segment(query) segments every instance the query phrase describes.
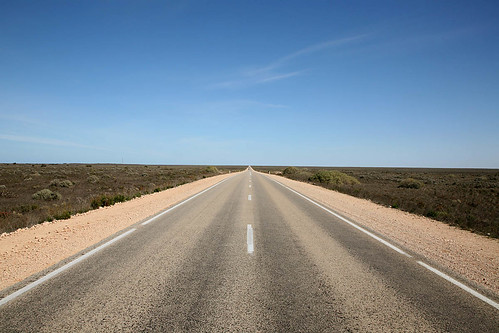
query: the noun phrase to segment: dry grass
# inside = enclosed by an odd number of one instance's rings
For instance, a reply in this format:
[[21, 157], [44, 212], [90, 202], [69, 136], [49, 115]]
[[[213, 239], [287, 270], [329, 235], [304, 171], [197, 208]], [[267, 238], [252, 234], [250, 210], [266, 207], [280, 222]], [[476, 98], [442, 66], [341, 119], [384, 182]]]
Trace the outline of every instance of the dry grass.
[[31, 226], [41, 222], [68, 218], [73, 214], [131, 199], [146, 194], [160, 191], [200, 179], [231, 171], [242, 171], [243, 167], [170, 166], [148, 165], [114, 165], [96, 164], [92, 165], [72, 164], [59, 164], [55, 165], [37, 164], [0, 164], [0, 233], [13, 231], [19, 228]]
[[[301, 168], [267, 167], [253, 167], [258, 171], [277, 173], [289, 178], [301, 181], [308, 182], [354, 196], [371, 200], [383, 205], [428, 217], [475, 232], [499, 238], [499, 170], [495, 169], [427, 169], [405, 168], [327, 168], [305, 167]], [[333, 181], [322, 181], [317, 175], [325, 172], [338, 172], [356, 179], [360, 183], [340, 183]]]

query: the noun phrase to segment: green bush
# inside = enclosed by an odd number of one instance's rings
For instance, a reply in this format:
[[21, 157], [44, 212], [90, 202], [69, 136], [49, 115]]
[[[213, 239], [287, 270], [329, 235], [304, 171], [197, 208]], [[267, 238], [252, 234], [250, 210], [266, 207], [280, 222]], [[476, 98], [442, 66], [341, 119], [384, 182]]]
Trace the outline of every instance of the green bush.
[[48, 201], [53, 200], [59, 200], [62, 198], [61, 194], [60, 194], [56, 192], [52, 192], [52, 191], [48, 189], [45, 189], [41, 190], [32, 195], [32, 199], [37, 200], [44, 200]]
[[33, 211], [39, 208], [39, 206], [37, 205], [33, 205], [27, 204], [29, 205], [21, 205], [14, 210], [20, 213], [27, 213], [31, 211]]
[[124, 202], [128, 200], [124, 195], [120, 194], [116, 195], [112, 198], [112, 203]]
[[55, 187], [70, 187], [74, 185], [70, 180], [65, 180], [55, 179], [51, 181], [50, 186]]
[[105, 206], [107, 201], [105, 196], [103, 196], [96, 198], [92, 199], [91, 203], [91, 207], [92, 209], [96, 209], [100, 207]]
[[219, 170], [214, 166], [208, 166], [205, 170], [205, 172], [210, 173], [219, 173]]
[[401, 181], [398, 187], [401, 188], [405, 188], [418, 189], [422, 187], [423, 185], [424, 184], [420, 181], [416, 180], [412, 178], [406, 178]]
[[309, 178], [310, 181], [328, 184], [337, 185], [351, 185], [360, 184], [360, 182], [355, 178], [344, 173], [334, 170], [324, 170], [318, 172]]
[[131, 199], [121, 194], [118, 194], [111, 197], [110, 196], [102, 195], [93, 199], [90, 204], [92, 208], [92, 209], [96, 209], [100, 207], [104, 207], [113, 205], [116, 203], [120, 202], [124, 202]]
[[71, 212], [69, 211], [65, 211], [63, 212], [62, 212], [53, 216], [54, 219], [59, 220], [69, 219], [71, 216]]
[[95, 175], [90, 175], [87, 179], [88, 182], [94, 184], [98, 182], [99, 182], [99, 177]]
[[299, 170], [295, 167], [291, 167], [293, 166], [289, 167], [288, 167], [283, 170], [283, 172], [282, 172], [284, 176], [289, 175], [296, 174]]

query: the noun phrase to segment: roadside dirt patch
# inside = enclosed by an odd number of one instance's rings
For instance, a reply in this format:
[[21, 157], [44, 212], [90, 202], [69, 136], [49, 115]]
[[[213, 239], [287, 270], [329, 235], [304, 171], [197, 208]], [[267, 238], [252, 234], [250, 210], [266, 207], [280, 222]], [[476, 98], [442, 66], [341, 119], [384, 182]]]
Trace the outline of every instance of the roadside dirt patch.
[[499, 240], [471, 233], [425, 217], [412, 214], [379, 205], [365, 199], [361, 199], [313, 185], [292, 180], [274, 175], [266, 175], [319, 202], [352, 220], [383, 235], [397, 243], [437, 263], [443, 267], [460, 275], [494, 294], [499, 296]]
[[29, 228], [19, 229], [11, 233], [0, 234], [0, 265], [1, 269], [0, 290], [12, 285], [75, 254], [121, 230], [197, 193], [206, 188], [234, 174], [234, 173], [210, 177], [160, 192], [144, 196], [125, 202], [76, 215], [67, 220], [54, 221], [36, 225]]

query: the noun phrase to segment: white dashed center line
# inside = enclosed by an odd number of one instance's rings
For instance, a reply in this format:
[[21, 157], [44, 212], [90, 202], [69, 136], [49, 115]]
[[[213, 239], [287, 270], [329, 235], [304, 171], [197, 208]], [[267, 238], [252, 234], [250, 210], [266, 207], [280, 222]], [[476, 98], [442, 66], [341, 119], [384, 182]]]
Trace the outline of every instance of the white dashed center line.
[[248, 224], [247, 227], [247, 253], [249, 254], [253, 254], [254, 252], [254, 245], [253, 234], [253, 230], [251, 224]]

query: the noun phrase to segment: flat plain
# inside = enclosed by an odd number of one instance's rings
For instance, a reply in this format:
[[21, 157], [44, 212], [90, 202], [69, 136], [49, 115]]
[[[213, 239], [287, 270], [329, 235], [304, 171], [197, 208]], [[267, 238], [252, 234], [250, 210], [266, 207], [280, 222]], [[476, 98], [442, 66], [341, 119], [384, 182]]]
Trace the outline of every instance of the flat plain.
[[[223, 331], [304, 332], [497, 332], [498, 323], [496, 296], [480, 298], [434, 273], [435, 265], [424, 258], [389, 246], [273, 180], [278, 180], [322, 192], [324, 197], [340, 193], [283, 178], [249, 171], [201, 180], [205, 190], [143, 222], [136, 223], [112, 236], [98, 247], [90, 247], [70, 262], [64, 261], [47, 275], [35, 275], [42, 279], [27, 285], [32, 279], [15, 286], [27, 288], [7, 300], [0, 308], [0, 331], [59, 332], [139, 332], [219, 332]], [[159, 197], [194, 184], [190, 183], [181, 187], [139, 198], [132, 201], [82, 214], [68, 221], [48, 223], [5, 236], [4, 240], [33, 231], [57, 227], [86, 216], [115, 212], [133, 204], [141, 207], [144, 199], [154, 202], [163, 201]], [[496, 241], [436, 223], [449, 229], [491, 242]], [[400, 211], [379, 207], [396, 215], [411, 215]], [[59, 233], [51, 232], [47, 238], [59, 237]], [[219, 184], [209, 188], [207, 182]], [[248, 236], [248, 229], [253, 230], [252, 237]], [[366, 201], [347, 196], [355, 201]], [[95, 228], [104, 223], [94, 223]]]
[[122, 202], [142, 195], [160, 191], [204, 178], [233, 171], [242, 171], [244, 167], [221, 166], [217, 167], [209, 166], [185, 166], [102, 164], [0, 164], [0, 233], [13, 231], [17, 229], [31, 226], [46, 221], [51, 221], [55, 219], [66, 219], [75, 214], [80, 213], [103, 206], [108, 206], [118, 202]]
[[[298, 167], [259, 166], [253, 169], [262, 172], [282, 175], [288, 178], [310, 183], [357, 197], [370, 200], [382, 205], [424, 216], [475, 232], [495, 238], [499, 238], [499, 169], [470, 169], [392, 168]], [[353, 179], [341, 175], [353, 177]]]

